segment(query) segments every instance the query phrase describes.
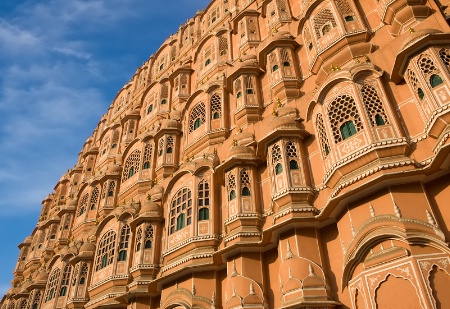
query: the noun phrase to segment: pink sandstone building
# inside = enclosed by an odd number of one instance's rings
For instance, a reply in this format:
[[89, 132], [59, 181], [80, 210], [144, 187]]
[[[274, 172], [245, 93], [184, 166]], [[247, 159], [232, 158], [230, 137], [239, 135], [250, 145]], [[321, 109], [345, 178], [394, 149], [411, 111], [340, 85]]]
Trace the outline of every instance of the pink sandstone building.
[[20, 251], [12, 285], [0, 303], [1, 309], [112, 308], [134, 309], [233, 308], [450, 308], [450, 33], [443, 1], [413, 0], [215, 0], [180, 27], [139, 69], [120, 91], [81, 150], [77, 164], [59, 179], [52, 193], [44, 199], [39, 221], [32, 234], [19, 245]]

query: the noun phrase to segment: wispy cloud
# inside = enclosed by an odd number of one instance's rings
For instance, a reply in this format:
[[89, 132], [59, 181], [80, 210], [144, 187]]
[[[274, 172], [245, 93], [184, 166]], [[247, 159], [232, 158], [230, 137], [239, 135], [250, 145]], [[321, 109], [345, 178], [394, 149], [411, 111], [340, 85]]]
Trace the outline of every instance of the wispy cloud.
[[80, 51], [76, 51], [69, 48], [65, 48], [55, 47], [53, 50], [60, 53], [68, 56], [72, 56], [77, 58], [85, 60], [89, 60], [93, 58], [93, 55], [90, 53], [88, 53]]

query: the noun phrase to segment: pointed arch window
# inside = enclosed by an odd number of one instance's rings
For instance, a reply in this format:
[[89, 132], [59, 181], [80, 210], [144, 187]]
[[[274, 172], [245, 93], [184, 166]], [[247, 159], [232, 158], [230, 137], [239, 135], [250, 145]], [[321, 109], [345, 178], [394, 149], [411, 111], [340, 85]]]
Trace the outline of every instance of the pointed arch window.
[[147, 114], [150, 114], [153, 110], [153, 105], [152, 104], [150, 105], [149, 106], [147, 110]]
[[153, 244], [154, 234], [154, 229], [153, 225], [148, 225], [145, 231], [145, 238], [144, 247], [145, 249], [149, 249], [152, 248]]
[[60, 276], [60, 270], [61, 269], [57, 268], [53, 270], [49, 278], [47, 289], [47, 293], [45, 298], [45, 302], [47, 302], [51, 300], [55, 297], [58, 283]]
[[139, 166], [141, 158], [141, 151], [139, 150], [134, 150], [128, 157], [125, 163], [124, 171], [123, 173], [122, 182], [126, 181], [134, 175], [139, 172]]
[[418, 96], [420, 100], [424, 100], [423, 99], [425, 95], [422, 89], [420, 88], [418, 88], [417, 91]]
[[189, 133], [190, 133], [197, 129], [204, 123], [205, 123], [205, 105], [202, 101], [193, 108], [190, 115], [189, 126]]
[[298, 170], [299, 168], [298, 162], [295, 160], [290, 160], [289, 162], [289, 166], [290, 170]]
[[183, 188], [178, 191], [175, 195], [172, 200], [170, 215], [170, 235], [188, 225], [190, 225], [192, 221], [192, 197], [191, 190], [187, 188]]
[[130, 226], [127, 224], [122, 227], [120, 238], [119, 246], [119, 250], [118, 261], [125, 261], [127, 258], [127, 251], [129, 246], [130, 232], [131, 234]]
[[357, 133], [354, 123], [351, 121], [347, 121], [340, 126], [340, 130], [342, 139], [344, 140]]
[[282, 173], [283, 173], [283, 167], [281, 163], [278, 163], [275, 168], [275, 172], [277, 176], [278, 175]]
[[115, 231], [111, 230], [102, 236], [99, 242], [97, 251], [95, 271], [98, 271], [103, 268], [113, 263], [115, 251], [116, 235]]
[[236, 194], [235, 190], [231, 190], [230, 192], [229, 199], [230, 201], [235, 199], [236, 198]]
[[443, 82], [442, 78], [438, 75], [436, 74], [434, 74], [430, 76], [430, 84], [432, 88], [433, 88], [443, 83]]
[[215, 93], [211, 98], [210, 102], [211, 112], [211, 118], [214, 119], [219, 119], [221, 116], [222, 105], [221, 102], [221, 97], [217, 94]]

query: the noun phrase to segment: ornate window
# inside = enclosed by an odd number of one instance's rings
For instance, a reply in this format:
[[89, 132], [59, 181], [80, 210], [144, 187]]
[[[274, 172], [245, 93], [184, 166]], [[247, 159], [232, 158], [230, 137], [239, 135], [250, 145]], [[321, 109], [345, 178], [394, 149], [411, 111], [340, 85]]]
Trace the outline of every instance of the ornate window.
[[211, 106], [211, 119], [219, 119], [221, 116], [221, 98], [218, 94], [214, 94], [211, 98], [210, 102]]
[[164, 137], [163, 137], [159, 139], [158, 150], [158, 156], [162, 156], [163, 152], [164, 142]]
[[169, 91], [168, 86], [167, 84], [163, 84], [161, 87], [161, 103], [162, 105], [167, 104], [167, 100]]
[[139, 166], [141, 154], [141, 151], [137, 150], [134, 150], [128, 157], [125, 163], [124, 171], [123, 173], [122, 182], [126, 181], [139, 171]]
[[247, 169], [242, 169], [240, 173], [241, 194], [243, 196], [250, 196], [250, 178], [248, 174]]
[[189, 133], [193, 132], [195, 130], [200, 127], [204, 122], [205, 124], [205, 113], [206, 115], [205, 109], [205, 105], [202, 101], [193, 108], [190, 115], [189, 126]]
[[226, 34], [219, 36], [219, 55], [222, 56], [227, 56], [228, 52], [228, 39]]
[[184, 188], [179, 190], [173, 198], [172, 203], [170, 215], [170, 234], [173, 234], [174, 232], [182, 229], [186, 226], [191, 224], [192, 220], [192, 195], [190, 189]]
[[127, 258], [127, 251], [129, 244], [130, 232], [131, 234], [130, 226], [126, 224], [122, 228], [120, 237], [119, 248], [118, 260], [121, 261], [125, 261]]
[[100, 239], [97, 252], [95, 271], [97, 271], [113, 263], [114, 259], [115, 250], [116, 234], [114, 231], [110, 230]]
[[147, 114], [150, 114], [153, 110], [153, 106], [154, 105], [150, 104], [147, 110]]
[[152, 152], [153, 145], [149, 143], [147, 143], [144, 149], [143, 160], [143, 169], [149, 169], [150, 167]]
[[330, 105], [328, 109], [328, 114], [330, 121], [334, 138], [336, 143], [338, 143], [359, 131], [363, 128], [361, 120], [359, 116], [355, 100], [349, 95], [345, 94], [337, 97]]
[[313, 45], [311, 35], [309, 29], [309, 27], [305, 27], [304, 31], [303, 32], [303, 37], [305, 45], [306, 46], [307, 46], [309, 51], [311, 51], [313, 49]]
[[449, 72], [450, 72], [450, 50], [448, 48], [444, 48], [439, 51], [439, 55], [442, 61], [446, 67]]
[[153, 247], [154, 229], [155, 228], [151, 225], [150, 225], [146, 227], [145, 233], [144, 248], [147, 249], [149, 249]]
[[235, 79], [234, 86], [237, 99], [238, 97], [239, 99], [242, 95], [242, 88], [241, 81], [242, 80], [238, 79], [236, 81]]
[[23, 299], [21, 304], [20, 309], [26, 309], [29, 307], [27, 306], [28, 302], [27, 299]]
[[142, 229], [143, 228], [139, 227], [136, 234], [136, 247], [135, 251], [140, 251], [141, 247], [142, 233]]
[[355, 15], [350, 5], [347, 0], [336, 0], [335, 2], [338, 10], [340, 14], [344, 19], [346, 22], [353, 21], [355, 20]]
[[53, 270], [49, 278], [47, 289], [47, 293], [45, 298], [45, 302], [47, 302], [51, 300], [55, 297], [56, 293], [56, 291], [60, 275], [60, 270], [59, 268], [55, 268], [57, 269]]
[[326, 8], [325, 8], [316, 15], [313, 20], [314, 28], [317, 38], [320, 38], [325, 35], [333, 28], [337, 25], [334, 17], [333, 14], [330, 9]]
[[442, 78], [438, 75], [439, 72], [434, 63], [432, 59], [427, 55], [425, 55], [419, 59], [418, 63], [421, 70], [426, 79], [428, 79], [431, 87], [433, 88], [439, 85], [443, 82]]
[[209, 185], [207, 181], [203, 180], [199, 183], [198, 188], [198, 200], [199, 216], [199, 220], [208, 220], [209, 218], [210, 193], [209, 189]]
[[82, 198], [80, 202], [80, 206], [77, 215], [78, 217], [82, 215], [86, 210], [87, 205], [88, 201], [89, 195], [87, 192]]
[[92, 193], [90, 203], [90, 210], [96, 209], [95, 208], [97, 204], [99, 195], [99, 191], [98, 187], [95, 187]]
[[372, 126], [377, 126], [387, 124], [389, 124], [389, 122], [384, 109], [383, 104], [379, 96], [377, 91], [374, 86], [366, 84], [362, 87], [361, 92], [363, 100], [364, 105], [368, 113]]
[[174, 138], [171, 136], [167, 136], [166, 153], [173, 153], [174, 143]]
[[413, 70], [408, 69], [406, 75], [410, 85], [415, 93], [417, 94], [420, 100], [424, 100], [423, 99], [425, 95], [423, 90], [419, 86], [419, 82]]
[[291, 64], [291, 59], [289, 53], [287, 49], [284, 48], [280, 50], [281, 59], [283, 64], [283, 66], [290, 66]]
[[248, 75], [250, 76], [246, 76], [245, 79], [246, 93], [249, 94], [254, 94], [255, 92], [255, 79], [253, 75]]
[[329, 143], [324, 124], [323, 118], [321, 114], [318, 114], [316, 118], [316, 123], [318, 136], [323, 155], [326, 156], [330, 153], [330, 150]]
[[290, 169], [293, 170], [299, 169], [298, 164], [298, 156], [296, 147], [294, 143], [290, 141], [286, 143], [286, 156], [288, 160]]
[[282, 173], [283, 171], [283, 167], [281, 161], [282, 161], [282, 157], [281, 150], [279, 146], [280, 145], [274, 145], [272, 148], [272, 153], [271, 151], [272, 159], [272, 166], [275, 166], [275, 174], [278, 175]]
[[110, 197], [114, 196], [115, 190], [115, 181], [111, 181], [109, 184], [108, 192], [108, 196]]
[[41, 291], [37, 291], [33, 301], [32, 308], [33, 309], [38, 309], [39, 307], [41, 295]]
[[81, 269], [80, 274], [79, 285], [83, 285], [86, 284], [86, 280], [88, 275], [88, 265], [87, 263], [83, 263]]
[[236, 198], [236, 180], [234, 175], [232, 174], [230, 174], [228, 178], [228, 184], [229, 200], [232, 200]]
[[66, 265], [64, 269], [62, 278], [61, 282], [60, 293], [59, 291], [59, 296], [66, 296], [68, 287], [69, 286], [72, 269], [72, 266], [70, 265]]

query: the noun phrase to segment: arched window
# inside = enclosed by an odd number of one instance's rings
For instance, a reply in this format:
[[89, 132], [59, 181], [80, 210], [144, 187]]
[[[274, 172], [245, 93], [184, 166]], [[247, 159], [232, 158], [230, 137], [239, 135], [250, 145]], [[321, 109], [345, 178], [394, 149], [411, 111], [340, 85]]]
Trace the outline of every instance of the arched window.
[[209, 218], [209, 209], [207, 208], [201, 208], [199, 211], [199, 221], [206, 220], [210, 219]]
[[236, 198], [236, 194], [235, 190], [231, 190], [229, 195], [229, 199], [230, 201], [235, 199]]
[[153, 146], [151, 143], [147, 143], [145, 146], [143, 156], [144, 166], [143, 164], [143, 169], [148, 169], [150, 168], [150, 164], [152, 155], [152, 150]]
[[367, 84], [361, 88], [361, 93], [363, 98], [363, 102], [366, 109], [371, 122], [372, 126], [377, 126], [387, 124], [389, 123], [388, 118], [385, 112], [383, 104], [376, 88], [373, 85]]
[[295, 160], [290, 160], [289, 162], [289, 166], [290, 170], [297, 170], [299, 169], [298, 162]]
[[438, 75], [437, 74], [433, 74], [432, 76], [431, 74], [430, 80], [430, 84], [432, 88], [433, 88], [443, 83], [443, 82], [442, 78]]
[[250, 196], [250, 191], [248, 187], [244, 187], [242, 190], [242, 196]]
[[247, 89], [246, 93], [247, 91], [247, 94], [254, 94], [254, 90], [252, 89]]
[[115, 188], [115, 183], [116, 182], [112, 181], [109, 183], [108, 196], [108, 197], [112, 197], [114, 196]]
[[290, 63], [287, 61], [286, 60], [283, 64], [283, 66], [288, 67], [290, 66]]
[[130, 233], [131, 233], [130, 226], [127, 224], [123, 226], [121, 232], [119, 246], [119, 255], [118, 260], [121, 261], [125, 261], [127, 257], [127, 250], [129, 245]]
[[47, 289], [47, 294], [45, 298], [45, 302], [47, 302], [54, 298], [56, 291], [60, 275], [60, 270], [59, 268], [55, 268], [57, 269], [53, 270], [49, 278]]
[[424, 100], [423, 99], [425, 95], [422, 89], [420, 88], [418, 88], [417, 91], [418, 96], [420, 100]]
[[96, 258], [96, 262], [95, 271], [97, 271], [113, 263], [115, 251], [116, 234], [112, 229], [102, 236], [98, 244], [98, 246]]
[[351, 121], [347, 121], [340, 126], [341, 136], [343, 140], [357, 133], [354, 123]]
[[95, 187], [91, 195], [90, 204], [90, 210], [91, 210], [95, 209], [98, 201], [99, 193], [99, 188], [97, 187]]
[[238, 98], [242, 97], [242, 92], [238, 92], [236, 96]]
[[328, 107], [328, 116], [331, 125], [334, 138], [336, 143], [338, 143], [359, 131], [364, 128], [363, 127], [358, 111], [355, 101], [350, 95], [345, 94], [341, 95], [334, 99]]
[[140, 251], [141, 246], [142, 234], [142, 229], [140, 226], [137, 230], [136, 237], [136, 247], [135, 251]]
[[161, 105], [163, 105], [167, 104], [167, 100], [165, 99], [164, 98], [161, 102]]
[[327, 24], [323, 26], [321, 31], [322, 35], [323, 36], [324, 36], [331, 31], [331, 27], [330, 24]]
[[282, 173], [283, 171], [283, 167], [281, 163], [278, 163], [275, 168], [275, 172], [277, 176], [278, 175]]
[[77, 216], [79, 217], [80, 216], [84, 213], [85, 213], [88, 201], [89, 195], [87, 192], [82, 198], [80, 202], [80, 204]]
[[111, 148], [113, 148], [111, 149], [117, 148], [117, 144], [112, 144]]
[[354, 21], [354, 19], [355, 21], [354, 16], [350, 15], [346, 16], [344, 18], [346, 22]]
[[375, 121], [377, 126], [380, 126], [385, 124], [385, 122], [382, 116], [378, 114], [375, 117]]
[[67, 292], [67, 288], [70, 282], [70, 279], [72, 271], [72, 266], [70, 265], [66, 265], [64, 269], [64, 270], [61, 282], [61, 286], [59, 296], [66, 296]]
[[209, 60], [208, 58], [205, 62], [205, 67], [209, 65], [211, 62], [210, 58]]
[[86, 283], [86, 279], [88, 275], [88, 272], [89, 268], [87, 263], [83, 263], [81, 269], [80, 276], [79, 285], [84, 285]]
[[147, 161], [145, 163], [144, 161], [143, 169], [149, 169], [150, 167], [150, 163], [151, 162]]
[[139, 166], [141, 158], [141, 151], [139, 150], [134, 150], [128, 157], [126, 161], [124, 166], [124, 170], [123, 174], [122, 181], [123, 182], [127, 180], [133, 176], [135, 174], [139, 172]]
[[154, 235], [154, 229], [152, 225], [148, 225], [145, 232], [145, 241], [144, 245], [145, 249], [149, 249], [152, 248], [153, 239]]
[[148, 107], [147, 112], [147, 114], [150, 114], [151, 113], [153, 109], [153, 105], [152, 104]]
[[128, 177], [129, 178], [131, 178], [134, 174], [134, 166], [132, 166], [129, 168]]
[[204, 122], [205, 124], [205, 105], [202, 101], [193, 108], [190, 115], [189, 126], [189, 133], [193, 132], [195, 130], [200, 127]]
[[211, 98], [210, 103], [212, 119], [219, 119], [221, 116], [221, 111], [222, 113], [221, 106], [221, 98], [218, 94], [214, 94]]
[[279, 67], [277, 66], [279, 65], [274, 65], [272, 68], [272, 72], [273, 72], [277, 71]]
[[311, 41], [308, 46], [309, 51], [311, 51], [313, 48], [313, 44]]
[[170, 235], [188, 225], [190, 225], [192, 220], [192, 197], [191, 190], [187, 188], [183, 188], [178, 191], [173, 198], [172, 203], [170, 215]]

